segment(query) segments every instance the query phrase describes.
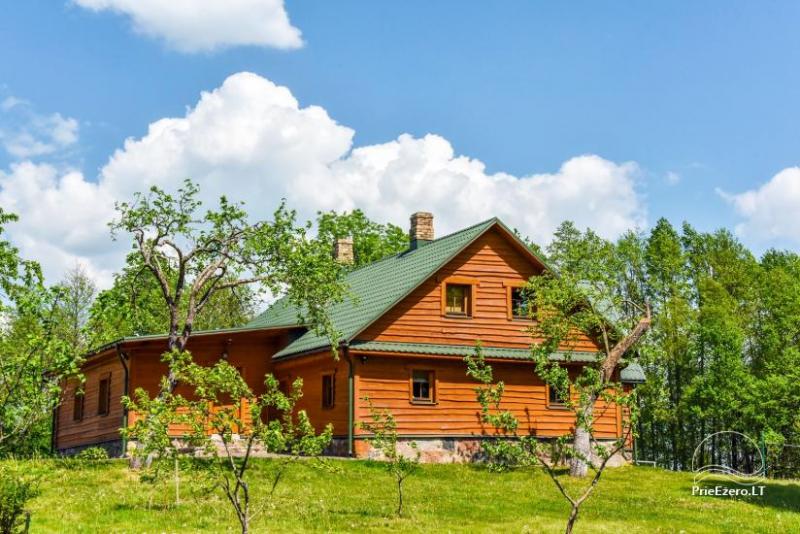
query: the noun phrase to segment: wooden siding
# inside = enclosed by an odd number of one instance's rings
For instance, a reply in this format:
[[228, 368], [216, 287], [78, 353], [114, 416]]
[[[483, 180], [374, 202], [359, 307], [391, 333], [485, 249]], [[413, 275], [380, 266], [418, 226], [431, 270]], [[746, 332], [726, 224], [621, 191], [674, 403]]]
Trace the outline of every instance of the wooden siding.
[[[57, 410], [56, 437], [54, 443], [56, 449], [65, 449], [90, 444], [101, 443], [119, 439], [119, 430], [122, 425], [123, 408], [120, 402], [124, 386], [124, 375], [122, 365], [115, 351], [108, 351], [88, 363], [83, 370], [85, 381], [83, 385], [84, 399], [83, 420], [73, 421], [74, 397], [79, 384], [78, 380], [69, 380], [65, 385], [61, 403]], [[98, 415], [99, 381], [110, 374], [111, 381], [110, 396], [111, 401], [108, 414]]]
[[[271, 356], [286, 344], [285, 336], [267, 336], [245, 333], [226, 336], [197, 338], [191, 340], [187, 348], [192, 354], [195, 362], [201, 365], [212, 365], [225, 355], [229, 364], [240, 369], [245, 380], [257, 396], [264, 392], [264, 377], [272, 370]], [[143, 388], [152, 395], [157, 394], [161, 378], [168, 372], [167, 366], [160, 359], [165, 347], [161, 344], [134, 349], [129, 352], [131, 358], [130, 373], [130, 391], [132, 395], [137, 388]], [[181, 425], [170, 425], [170, 435], [178, 436], [185, 434], [188, 428]], [[179, 384], [174, 392], [191, 399], [191, 387]], [[131, 425], [139, 414], [131, 413], [128, 418]]]
[[[329, 350], [316, 355], [275, 362], [275, 375], [280, 381], [284, 381], [289, 388], [297, 377], [303, 378], [303, 396], [296, 408], [305, 410], [316, 429], [320, 432], [327, 423], [332, 423], [334, 435], [339, 436], [347, 436], [348, 408], [348, 364], [342, 357], [335, 361]], [[322, 377], [328, 374], [334, 374], [334, 405], [330, 408], [322, 408]]]
[[[524, 282], [540, 272], [532, 260], [497, 230], [491, 230], [472, 244], [357, 337], [361, 340], [418, 343], [473, 345], [478, 339], [488, 346], [529, 347], [532, 339], [527, 331], [532, 321], [508, 318], [508, 284]], [[444, 283], [448, 279], [474, 281], [474, 305], [472, 317], [448, 317], [442, 315]], [[593, 350], [597, 347], [588, 337], [582, 336], [575, 350]]]
[[[466, 376], [466, 365], [458, 359], [386, 357], [368, 355], [365, 364], [356, 355], [358, 376], [356, 422], [365, 421], [369, 416], [368, 404], [361, 399], [368, 395], [376, 409], [388, 409], [397, 419], [398, 433], [409, 435], [491, 435], [495, 430], [483, 426], [480, 420], [480, 407], [475, 398], [476, 382]], [[501, 408], [512, 411], [520, 423], [519, 433], [531, 433], [543, 437], [561, 436], [572, 431], [574, 418], [568, 409], [546, 407], [546, 384], [534, 374], [532, 364], [525, 362], [492, 362], [495, 378], [505, 382], [505, 394]], [[410, 399], [409, 380], [412, 370], [429, 370], [435, 373], [435, 403], [429, 405], [412, 403]], [[596, 437], [601, 438], [612, 438], [619, 435], [619, 410], [613, 406], [606, 408], [604, 403], [598, 402], [596, 406]]]

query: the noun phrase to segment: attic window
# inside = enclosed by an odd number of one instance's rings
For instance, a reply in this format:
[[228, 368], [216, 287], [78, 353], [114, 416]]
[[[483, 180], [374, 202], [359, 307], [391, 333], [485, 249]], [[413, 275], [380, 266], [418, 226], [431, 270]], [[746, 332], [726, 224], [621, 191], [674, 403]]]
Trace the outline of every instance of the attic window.
[[526, 282], [518, 280], [503, 281], [503, 285], [507, 288], [507, 315], [509, 320], [516, 319], [531, 319], [534, 311], [530, 290], [526, 290]]
[[451, 284], [446, 284], [445, 311], [446, 315], [467, 317], [470, 316], [470, 310], [472, 294], [472, 286], [467, 284]]

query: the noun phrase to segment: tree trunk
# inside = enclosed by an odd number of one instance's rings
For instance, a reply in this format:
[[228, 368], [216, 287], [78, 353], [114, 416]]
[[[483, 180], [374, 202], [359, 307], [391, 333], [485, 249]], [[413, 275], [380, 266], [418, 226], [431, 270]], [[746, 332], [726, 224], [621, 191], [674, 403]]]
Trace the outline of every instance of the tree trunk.
[[579, 510], [578, 506], [573, 504], [568, 520], [566, 525], [565, 534], [571, 534], [573, 531], [574, 525], [577, 520]]
[[582, 424], [576, 421], [576, 425], [573, 442], [573, 452], [576, 454], [571, 458], [570, 475], [576, 477], [585, 477], [588, 472], [588, 465], [586, 459], [591, 457], [591, 431], [594, 403], [594, 396], [591, 396], [588, 400], [587, 404], [579, 407], [579, 419], [581, 419], [586, 423]]
[[397, 515], [400, 516], [402, 515], [403, 496], [402, 487], [402, 479], [398, 479], [398, 502]]

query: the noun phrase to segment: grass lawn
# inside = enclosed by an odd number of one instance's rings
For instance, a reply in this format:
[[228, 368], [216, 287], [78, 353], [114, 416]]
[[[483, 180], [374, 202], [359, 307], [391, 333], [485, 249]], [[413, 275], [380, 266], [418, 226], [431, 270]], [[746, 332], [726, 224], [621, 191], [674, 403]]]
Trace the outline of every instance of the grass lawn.
[[[569, 508], [545, 473], [538, 470], [497, 474], [469, 465], [424, 465], [420, 472], [407, 480], [406, 512], [402, 518], [394, 517], [395, 491], [393, 481], [378, 464], [362, 461], [333, 461], [339, 472], [334, 473], [299, 465], [291, 468], [271, 500], [267, 499], [265, 476], [273, 464], [268, 460], [257, 460], [250, 476], [261, 512], [252, 525], [252, 532], [351, 531], [412, 532], [562, 532]], [[40, 473], [42, 494], [31, 503], [32, 532], [113, 532], [144, 533], [179, 532], [236, 532], [239, 528], [229, 505], [219, 493], [203, 493], [200, 481], [186, 472], [181, 478], [182, 504], [175, 506], [173, 483], [145, 484], [120, 460], [85, 466], [45, 460], [30, 463], [30, 471]], [[607, 469], [595, 493], [582, 509], [576, 532], [800, 532], [800, 484], [796, 482], [767, 482], [763, 497], [700, 497], [691, 495], [692, 475], [641, 467]]]

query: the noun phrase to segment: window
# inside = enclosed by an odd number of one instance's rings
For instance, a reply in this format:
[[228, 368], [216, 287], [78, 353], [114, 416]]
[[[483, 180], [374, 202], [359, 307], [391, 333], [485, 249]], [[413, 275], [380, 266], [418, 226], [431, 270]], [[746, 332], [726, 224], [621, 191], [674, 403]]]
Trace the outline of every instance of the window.
[[535, 309], [532, 300], [532, 294], [526, 287], [526, 282], [519, 280], [507, 280], [502, 283], [506, 287], [507, 293], [507, 315], [509, 320], [516, 319], [531, 319]]
[[100, 380], [98, 388], [98, 404], [97, 415], [108, 415], [110, 407], [110, 394], [111, 390], [110, 386], [111, 380], [111, 375], [108, 374]]
[[547, 386], [548, 392], [548, 405], [553, 406], [560, 407], [566, 405], [566, 397], [560, 395], [558, 389], [550, 385]]
[[472, 289], [471, 285], [465, 284], [448, 284], [446, 286], [445, 311], [446, 315], [461, 316], [465, 317], [471, 315], [471, 308], [470, 310]]
[[412, 402], [427, 403], [434, 403], [434, 375], [433, 371], [417, 370], [412, 371], [411, 386]]
[[322, 408], [333, 408], [335, 401], [335, 375], [332, 374], [322, 375]]
[[73, 421], [80, 421], [83, 419], [84, 411], [84, 402], [85, 398], [82, 392], [78, 392], [77, 388], [74, 394], [73, 407]]

